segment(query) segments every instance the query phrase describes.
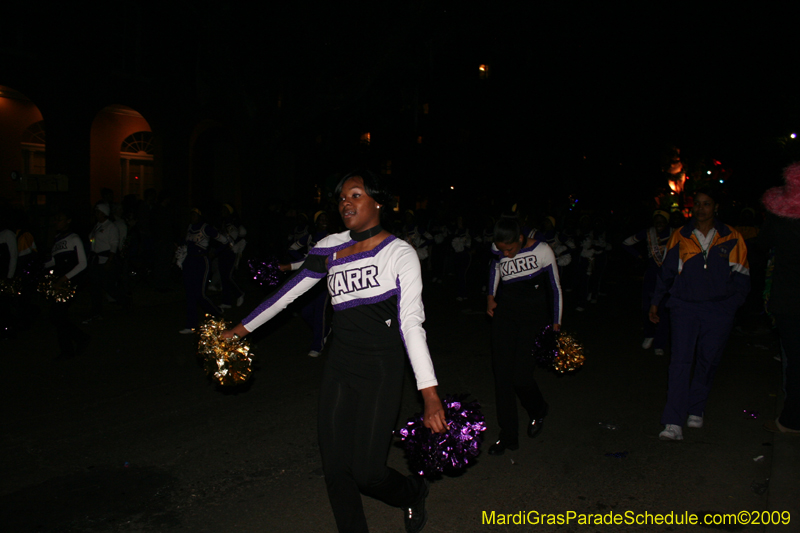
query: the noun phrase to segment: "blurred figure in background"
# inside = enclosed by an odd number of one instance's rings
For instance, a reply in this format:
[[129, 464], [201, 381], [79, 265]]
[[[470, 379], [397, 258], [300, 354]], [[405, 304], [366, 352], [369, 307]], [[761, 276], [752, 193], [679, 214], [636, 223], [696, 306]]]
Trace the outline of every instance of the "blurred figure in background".
[[186, 248], [186, 256], [182, 264], [186, 297], [186, 327], [178, 332], [182, 334], [194, 334], [199, 322], [198, 311], [200, 309], [216, 318], [223, 313], [206, 295], [206, 287], [210, 269], [209, 254], [212, 242], [215, 241], [223, 246], [230, 246], [229, 240], [214, 227], [203, 222], [202, 213], [198, 208], [192, 208], [190, 215], [190, 223], [188, 227], [185, 240]]
[[[81, 238], [70, 229], [72, 219], [68, 212], [62, 209], [55, 217], [55, 226], [56, 234], [49, 261], [44, 264], [44, 268], [51, 270], [56, 277], [55, 285], [61, 287], [69, 281], [76, 290], [80, 285], [87, 266], [87, 259]], [[74, 297], [64, 302], [50, 301], [50, 319], [56, 329], [60, 349], [59, 358], [69, 358], [81, 354], [87, 349], [90, 337], [70, 320], [69, 309], [75, 299]]]
[[[642, 312], [644, 336], [642, 348], [647, 350], [654, 346], [656, 355], [664, 355], [669, 333], [669, 312], [666, 306], [668, 296], [662, 299], [658, 309], [659, 322], [655, 324], [649, 320], [649, 310], [655, 289], [659, 271], [666, 255], [666, 248], [673, 231], [668, 225], [669, 215], [666, 211], [654, 211], [652, 220], [654, 225], [629, 237], [623, 241], [623, 248], [638, 259], [646, 261], [642, 291]], [[634, 246], [638, 243], [644, 243], [646, 247], [646, 258], [640, 253], [640, 249]]]
[[767, 218], [760, 233], [758, 243], [766, 248], [774, 250], [774, 266], [768, 311], [775, 317], [783, 351], [785, 398], [780, 416], [764, 425], [768, 431], [786, 433], [800, 433], [800, 329], [800, 310], [797, 305], [800, 295], [800, 204], [800, 163], [795, 163], [784, 170], [785, 186], [769, 189], [761, 199], [767, 210]]

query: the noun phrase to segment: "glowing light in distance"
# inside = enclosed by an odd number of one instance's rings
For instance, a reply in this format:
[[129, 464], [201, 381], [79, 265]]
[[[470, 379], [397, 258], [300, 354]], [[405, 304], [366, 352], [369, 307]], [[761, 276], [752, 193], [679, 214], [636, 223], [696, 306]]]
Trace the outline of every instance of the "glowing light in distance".
[[719, 183], [723, 184], [724, 182], [725, 181], [721, 179], [720, 178]]
[[792, 133], [790, 136], [790, 138], [795, 139], [797, 137], [796, 133]]
[[454, 190], [454, 186], [451, 186], [450, 189], [453, 190]]
[[708, 173], [706, 174], [711, 175], [712, 172], [710, 170], [706, 172]]

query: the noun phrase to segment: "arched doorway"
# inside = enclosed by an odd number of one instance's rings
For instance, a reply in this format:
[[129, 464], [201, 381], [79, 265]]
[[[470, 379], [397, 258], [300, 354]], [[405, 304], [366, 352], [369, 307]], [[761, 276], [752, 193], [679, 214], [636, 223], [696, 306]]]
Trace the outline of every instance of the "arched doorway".
[[109, 105], [98, 112], [92, 124], [90, 147], [90, 164], [91, 202], [100, 200], [102, 189], [110, 189], [116, 201], [131, 193], [141, 199], [145, 190], [158, 186], [154, 170], [155, 162], [154, 136], [148, 122], [140, 113], [129, 107], [122, 105]]
[[[0, 196], [7, 198], [17, 198], [17, 202], [26, 205], [37, 196], [25, 195], [28, 175], [38, 176], [46, 173], [45, 129], [42, 115], [38, 107], [26, 96], [20, 92], [8, 87], [0, 85]], [[17, 179], [12, 181], [12, 173]]]

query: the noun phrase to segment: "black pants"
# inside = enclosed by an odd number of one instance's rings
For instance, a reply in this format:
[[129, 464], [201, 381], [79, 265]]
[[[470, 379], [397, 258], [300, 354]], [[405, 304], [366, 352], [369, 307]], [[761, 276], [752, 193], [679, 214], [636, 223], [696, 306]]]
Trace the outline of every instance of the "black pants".
[[234, 280], [236, 258], [236, 254], [228, 249], [219, 254], [218, 259], [218, 265], [220, 277], [220, 281], [222, 290], [223, 303], [229, 305], [234, 305], [238, 299], [243, 293]]
[[192, 329], [197, 328], [199, 323], [198, 314], [198, 307], [205, 313], [217, 317], [222, 314], [220, 309], [206, 296], [205, 289], [207, 283], [210, 270], [209, 259], [205, 256], [189, 256], [184, 260], [183, 267], [183, 271], [184, 285], [186, 293], [186, 327]]
[[518, 397], [529, 418], [539, 418], [545, 414], [546, 404], [534, 377], [535, 361], [532, 352], [535, 338], [547, 322], [547, 318], [543, 317], [537, 318], [528, 313], [513, 312], [509, 309], [504, 309], [501, 302], [495, 310], [492, 326], [492, 359], [495, 382], [497, 417], [500, 428], [500, 439], [510, 442], [518, 440], [519, 426], [516, 398]]
[[71, 320], [69, 316], [69, 309], [72, 303], [73, 299], [71, 299], [66, 302], [52, 302], [50, 306], [50, 319], [56, 330], [61, 357], [71, 357], [77, 355], [77, 349], [80, 344], [84, 343], [89, 339], [89, 335], [76, 326]]
[[800, 333], [797, 326], [800, 316], [793, 314], [776, 314], [775, 316], [781, 341], [786, 357], [786, 364], [784, 372], [785, 388], [785, 402], [779, 420], [782, 425], [791, 429], [800, 429]]
[[116, 264], [101, 264], [95, 259], [90, 266], [88, 272], [92, 306], [91, 311], [92, 315], [101, 314], [106, 293], [116, 301], [122, 305], [126, 306], [128, 302], [128, 298], [119, 284], [119, 271]]
[[320, 450], [329, 498], [339, 532], [368, 532], [362, 505], [361, 493], [396, 507], [407, 507], [413, 505], [419, 497], [422, 485], [421, 479], [407, 477], [385, 465], [401, 402], [405, 354], [402, 346], [389, 350], [376, 350], [366, 353], [345, 349], [334, 337], [324, 372], [320, 397], [318, 426]]

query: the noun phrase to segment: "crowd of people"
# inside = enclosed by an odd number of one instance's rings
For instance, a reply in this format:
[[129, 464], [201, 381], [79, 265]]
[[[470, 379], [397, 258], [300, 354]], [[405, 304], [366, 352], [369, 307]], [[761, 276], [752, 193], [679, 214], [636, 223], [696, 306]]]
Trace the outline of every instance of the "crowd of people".
[[[524, 431], [532, 439], [541, 433], [549, 407], [536, 383], [531, 349], [536, 335], [547, 325], [558, 331], [565, 315], [563, 292], [573, 292], [574, 313], [584, 312], [604, 295], [610, 251], [624, 250], [641, 263], [642, 348], [662, 357], [670, 352], [669, 380], [660, 439], [683, 440], [683, 427], [703, 428], [707, 398], [729, 336], [748, 297], [760, 310], [763, 296], [782, 340], [786, 401], [780, 417], [764, 426], [771, 431], [800, 434], [798, 395], [798, 342], [792, 327], [796, 311], [792, 304], [798, 292], [794, 240], [800, 229], [800, 164], [787, 168], [785, 186], [768, 191], [762, 212], [743, 208], [732, 226], [721, 220], [722, 191], [709, 181], [695, 186], [686, 210], [654, 208], [649, 225], [627, 237], [633, 223], [610, 225], [608, 217], [567, 207], [556, 213], [528, 213], [518, 204], [494, 213], [393, 209], [393, 198], [376, 174], [363, 170], [342, 177], [330, 202], [307, 212], [295, 206], [271, 206], [261, 218], [246, 225], [231, 204], [191, 208], [185, 230], [180, 229], [180, 215], [168, 195], [147, 191], [143, 200], [115, 204], [110, 190], [93, 206], [94, 226], [84, 234], [72, 230], [74, 214], [62, 209], [55, 216], [50, 252], [39, 249], [23, 217], [6, 217], [0, 235], [0, 275], [7, 280], [21, 279], [23, 289], [12, 296], [4, 291], [2, 319], [6, 336], [37, 318], [31, 270], [52, 271], [56, 288], [69, 283], [89, 294], [91, 309], [80, 325], [70, 317], [71, 300], [50, 302], [49, 317], [57, 332], [60, 358], [79, 356], [90, 345], [90, 329], [110, 302], [127, 311], [135, 301], [138, 284], [145, 282], [155, 290], [170, 290], [180, 276], [186, 296], [186, 314], [180, 334], [195, 333], [202, 312], [220, 317], [226, 309], [243, 306], [249, 287], [243, 257], [276, 256], [288, 278], [225, 335], [245, 337], [300, 297], [302, 314], [312, 330], [308, 356], [316, 357], [328, 350], [320, 400], [319, 439], [330, 500], [340, 531], [367, 531], [360, 495], [365, 494], [404, 509], [407, 531], [420, 531], [425, 525], [428, 484], [421, 478], [402, 475], [385, 464], [399, 408], [404, 360], [407, 353], [425, 404], [424, 426], [441, 433], [447, 427], [423, 324], [422, 286], [446, 283], [456, 303], [486, 300], [486, 312], [492, 322], [492, 354], [499, 433], [487, 453], [495, 456], [520, 447], [517, 398], [525, 410]], [[766, 221], [762, 230], [757, 219], [763, 215]]]

